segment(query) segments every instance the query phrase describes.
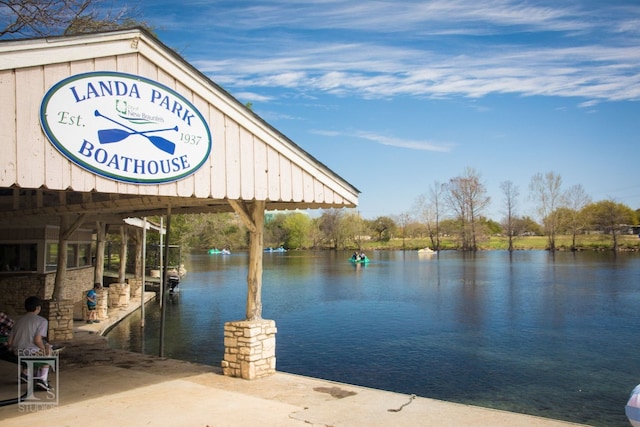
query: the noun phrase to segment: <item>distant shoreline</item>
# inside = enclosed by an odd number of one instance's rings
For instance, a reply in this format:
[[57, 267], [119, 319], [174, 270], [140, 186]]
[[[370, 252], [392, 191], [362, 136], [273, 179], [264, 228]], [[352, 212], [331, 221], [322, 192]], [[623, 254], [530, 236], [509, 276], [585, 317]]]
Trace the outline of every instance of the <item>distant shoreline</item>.
[[[385, 241], [365, 241], [361, 243], [361, 247], [357, 248], [352, 245], [344, 249], [348, 250], [361, 249], [365, 251], [370, 250], [418, 250], [426, 248], [435, 249], [429, 238], [405, 238], [398, 237]], [[612, 251], [613, 244], [611, 235], [595, 234], [591, 235], [577, 235], [575, 252], [594, 251], [600, 252], [607, 251]], [[548, 250], [548, 236], [523, 236], [513, 238], [513, 251], [532, 250]], [[478, 241], [478, 250], [508, 250], [508, 238], [503, 236], [491, 236]], [[636, 235], [617, 235], [618, 252], [640, 252], [640, 238]], [[572, 235], [560, 235], [555, 238], [556, 252], [572, 252]], [[461, 250], [456, 240], [448, 236], [440, 239], [440, 250]]]

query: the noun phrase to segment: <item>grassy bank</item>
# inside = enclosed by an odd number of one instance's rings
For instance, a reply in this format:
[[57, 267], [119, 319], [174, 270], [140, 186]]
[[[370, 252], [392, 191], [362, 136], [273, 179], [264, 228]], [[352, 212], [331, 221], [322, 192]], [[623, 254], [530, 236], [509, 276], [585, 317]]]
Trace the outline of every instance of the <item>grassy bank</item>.
[[[416, 250], [427, 247], [432, 247], [430, 239], [403, 239], [399, 238], [384, 242], [366, 242], [362, 245], [364, 250]], [[612, 240], [610, 235], [583, 235], [576, 238], [576, 245], [578, 250], [595, 250], [599, 251], [612, 249]], [[526, 236], [513, 239], [513, 243], [515, 250], [543, 250], [547, 249], [548, 238], [544, 236]], [[507, 237], [493, 236], [487, 240], [479, 242], [479, 250], [508, 250], [508, 244]], [[620, 250], [640, 251], [640, 238], [635, 235], [624, 235], [618, 237], [618, 245]], [[572, 242], [571, 236], [556, 236], [556, 246], [558, 250], [569, 250]], [[455, 240], [444, 238], [441, 242], [441, 250], [447, 250], [457, 249], [458, 245]]]

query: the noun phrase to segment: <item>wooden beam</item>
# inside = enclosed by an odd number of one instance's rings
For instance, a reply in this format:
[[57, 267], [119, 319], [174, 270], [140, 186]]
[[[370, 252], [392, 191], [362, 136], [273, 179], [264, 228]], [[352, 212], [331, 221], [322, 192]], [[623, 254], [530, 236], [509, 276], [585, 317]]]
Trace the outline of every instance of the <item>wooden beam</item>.
[[[251, 213], [246, 203], [246, 202], [238, 200], [228, 200], [228, 202], [239, 216], [245, 225], [251, 233], [255, 233], [257, 228], [255, 223], [252, 218]], [[264, 207], [265, 202], [261, 201], [262, 206]]]
[[75, 220], [67, 229], [63, 229], [61, 226], [60, 232], [63, 236], [65, 240], [68, 240], [75, 231], [84, 223], [86, 216], [86, 214], [80, 214]]

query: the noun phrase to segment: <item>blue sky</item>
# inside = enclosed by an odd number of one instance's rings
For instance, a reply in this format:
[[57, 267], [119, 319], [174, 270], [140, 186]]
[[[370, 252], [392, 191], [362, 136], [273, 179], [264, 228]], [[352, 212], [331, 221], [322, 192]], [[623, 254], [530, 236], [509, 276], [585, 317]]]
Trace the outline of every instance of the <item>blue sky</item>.
[[535, 216], [528, 192], [532, 175], [551, 171], [561, 176], [564, 190], [579, 183], [594, 201], [609, 199], [640, 209], [640, 3], [636, 0], [529, 1], [511, 0], [441, 0], [403, 1], [312, 0], [220, 1], [194, 0], [172, 1], [141, 1], [141, 18], [154, 27], [160, 39], [243, 103], [251, 102], [256, 113], [362, 192], [358, 210], [365, 219], [411, 213], [416, 200], [437, 182], [443, 183], [472, 167], [479, 173], [492, 202], [485, 215], [500, 221], [504, 200], [499, 183], [509, 180], [519, 187], [517, 214]]

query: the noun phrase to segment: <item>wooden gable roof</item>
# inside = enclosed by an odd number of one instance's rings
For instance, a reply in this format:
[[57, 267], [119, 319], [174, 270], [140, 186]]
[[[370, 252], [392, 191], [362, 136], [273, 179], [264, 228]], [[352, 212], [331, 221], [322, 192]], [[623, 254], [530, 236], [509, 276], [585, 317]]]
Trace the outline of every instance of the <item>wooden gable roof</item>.
[[[119, 217], [161, 214], [169, 203], [174, 213], [220, 212], [233, 211], [228, 201], [264, 201], [267, 210], [356, 207], [359, 191], [247, 108], [146, 31], [135, 29], [86, 35], [0, 42], [0, 131], [2, 135], [0, 163], [0, 226], [37, 218], [38, 224], [63, 214], [84, 213], [94, 217], [109, 215]], [[121, 182], [98, 175], [82, 168], [62, 155], [48, 140], [39, 124], [39, 106], [46, 92], [59, 81], [74, 75], [100, 71], [127, 73], [158, 82], [180, 94], [198, 108], [211, 130], [212, 148], [203, 166], [191, 175], [173, 182], [152, 185]]]

